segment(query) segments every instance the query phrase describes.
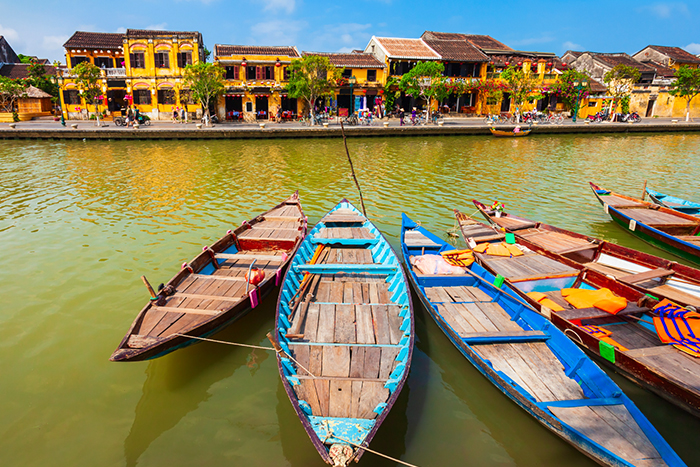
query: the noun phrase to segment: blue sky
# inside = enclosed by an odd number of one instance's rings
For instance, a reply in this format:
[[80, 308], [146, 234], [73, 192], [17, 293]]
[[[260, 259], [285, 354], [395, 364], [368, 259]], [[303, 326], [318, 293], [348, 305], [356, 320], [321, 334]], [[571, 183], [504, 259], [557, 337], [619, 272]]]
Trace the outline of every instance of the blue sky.
[[314, 0], [123, 0], [119, 1], [39, 0], [0, 0], [0, 35], [4, 35], [16, 52], [65, 61], [62, 45], [76, 30], [103, 32], [123, 32], [126, 28], [200, 31], [208, 48], [212, 50], [215, 43], [261, 45], [296, 45], [300, 50], [333, 52], [364, 48], [371, 36], [418, 37], [426, 30], [490, 35], [515, 49], [554, 52], [560, 55], [567, 49], [635, 53], [648, 44], [678, 46], [700, 55], [700, 2], [612, 1], [593, 0], [573, 2], [539, 1], [518, 2], [514, 1], [372, 0], [352, 0], [341, 2]]

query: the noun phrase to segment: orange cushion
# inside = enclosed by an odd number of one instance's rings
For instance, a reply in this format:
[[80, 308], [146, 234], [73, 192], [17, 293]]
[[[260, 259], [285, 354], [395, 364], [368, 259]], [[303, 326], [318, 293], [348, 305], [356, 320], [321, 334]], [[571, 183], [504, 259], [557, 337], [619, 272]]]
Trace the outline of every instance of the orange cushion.
[[565, 309], [552, 300], [548, 298], [545, 294], [538, 292], [530, 292], [526, 294], [526, 295], [542, 305], [554, 311], [562, 311]]
[[615, 314], [627, 307], [627, 300], [621, 297], [616, 296], [613, 292], [606, 288], [591, 290], [571, 288], [562, 289], [561, 293], [565, 300], [573, 306], [578, 309], [595, 307], [612, 314]]
[[510, 252], [512, 256], [520, 256], [524, 254], [516, 245], [512, 244], [508, 244], [506, 243], [505, 245]]
[[473, 248], [473, 251], [479, 253], [484, 253], [489, 246], [491, 244], [487, 243], [482, 243]]
[[495, 256], [499, 256], [510, 257], [511, 253], [505, 244], [499, 243], [492, 243], [488, 248], [486, 252], [488, 255]]

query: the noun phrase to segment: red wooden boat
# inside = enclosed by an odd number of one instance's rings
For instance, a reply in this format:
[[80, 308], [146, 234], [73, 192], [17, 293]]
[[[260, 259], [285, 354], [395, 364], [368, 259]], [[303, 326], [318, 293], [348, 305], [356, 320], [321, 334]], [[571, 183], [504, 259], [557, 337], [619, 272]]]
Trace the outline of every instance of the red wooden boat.
[[138, 361], [156, 358], [199, 341], [190, 337], [206, 337], [219, 331], [254, 308], [264, 296], [280, 284], [283, 274], [306, 233], [307, 224], [297, 192], [288, 199], [266, 212], [244, 223], [205, 249], [190, 262], [183, 264], [182, 268], [158, 293], [152, 292], [153, 297], [140, 312], [110, 359], [114, 361]]
[[[510, 246], [520, 251], [519, 255], [505, 256], [493, 256], [487, 252], [474, 254], [476, 260], [491, 273], [496, 283], [504, 281], [503, 289], [508, 293], [517, 294], [560, 328], [572, 339], [604, 363], [612, 366], [622, 374], [697, 416], [700, 416], [700, 358], [694, 358], [672, 346], [661, 342], [651, 323], [655, 314], [651, 309], [659, 302], [638, 289], [562, 255], [547, 250], [528, 239], [479, 222], [455, 210], [455, 214], [466, 242], [475, 247], [482, 243], [499, 243], [505, 239]], [[606, 287], [616, 296], [624, 299], [625, 307], [614, 315], [594, 307], [575, 308], [565, 298], [564, 293], [569, 293], [569, 289], [598, 290]], [[510, 227], [535, 228], [535, 223], [511, 216], [505, 216]]]
[[692, 267], [592, 237], [531, 220], [508, 213], [503, 213], [498, 218], [495, 212], [476, 200], [472, 201], [488, 222], [512, 233], [554, 254], [561, 255], [578, 263], [587, 268], [600, 272], [652, 296], [659, 298], [666, 298], [683, 305], [690, 305], [700, 308], [700, 270]]

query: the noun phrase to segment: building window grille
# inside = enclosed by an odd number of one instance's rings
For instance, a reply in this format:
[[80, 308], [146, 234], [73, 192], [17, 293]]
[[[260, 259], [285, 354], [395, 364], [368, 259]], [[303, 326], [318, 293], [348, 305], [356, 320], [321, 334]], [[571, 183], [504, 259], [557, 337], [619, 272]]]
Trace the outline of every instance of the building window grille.
[[166, 105], [175, 105], [175, 94], [174, 90], [158, 90], [158, 103]]
[[180, 68], [184, 68], [188, 65], [192, 65], [192, 52], [188, 51], [184, 52], [181, 52], [177, 53], [178, 67]]
[[170, 67], [169, 62], [169, 53], [165, 52], [158, 52], [154, 54], [155, 63], [155, 67], [158, 68], [168, 68]]
[[374, 82], [376, 81], [376, 77], [377, 71], [375, 70], [367, 70], [367, 81], [370, 82]]
[[134, 93], [133, 100], [134, 104], [141, 105], [151, 105], [151, 94], [150, 90], [135, 90]]
[[95, 57], [95, 65], [100, 68], [113, 68], [114, 66], [114, 62], [112, 58], [110, 57]]
[[67, 90], [63, 92], [64, 101], [65, 105], [81, 105], [81, 99], [78, 91], [76, 90]]
[[81, 56], [74, 56], [70, 58], [71, 66], [72, 67], [74, 67], [83, 62], [90, 62], [90, 61], [89, 57]]
[[346, 79], [349, 79], [352, 75], [352, 69], [346, 68], [345, 68], [342, 73], [342, 77]]
[[145, 54], [142, 52], [136, 52], [134, 53], [130, 53], [130, 67], [132, 68], [136, 68], [141, 69], [145, 68]]

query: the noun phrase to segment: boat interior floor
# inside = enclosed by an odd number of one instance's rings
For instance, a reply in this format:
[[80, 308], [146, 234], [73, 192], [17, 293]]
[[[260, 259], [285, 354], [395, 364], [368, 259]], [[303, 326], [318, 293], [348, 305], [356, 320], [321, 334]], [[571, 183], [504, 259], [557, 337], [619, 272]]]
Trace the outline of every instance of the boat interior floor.
[[[400, 306], [392, 302], [385, 275], [361, 273], [323, 274], [307, 293], [312, 295], [300, 330], [303, 340], [290, 340], [289, 345], [293, 357], [312, 374], [308, 374], [302, 369], [298, 369], [300, 384], [293, 387], [299, 400], [308, 401], [313, 416], [373, 419], [379, 415], [374, 408], [388, 400], [390, 393], [385, 384], [398, 364], [396, 358], [400, 350], [399, 342], [404, 332], [400, 328], [403, 318], [399, 317]], [[371, 252], [365, 248], [345, 247], [333, 247], [322, 263], [369, 264], [373, 263]]]
[[492, 256], [486, 254], [478, 253], [475, 256], [483, 263], [504, 277], [513, 282], [517, 282], [529, 280], [540, 279], [549, 276], [561, 277], [578, 275], [579, 271], [567, 265], [554, 260], [546, 256], [535, 253], [527, 253], [521, 256], [510, 257]]
[[519, 236], [524, 238], [528, 241], [545, 249], [561, 255], [574, 252], [580, 252], [584, 250], [595, 250], [599, 245], [592, 243], [585, 239], [574, 237], [558, 232], [533, 228], [522, 230], [517, 232]]
[[465, 239], [473, 238], [476, 243], [505, 239], [505, 234], [494, 229], [493, 227], [485, 225], [481, 222], [477, 222], [470, 218], [464, 218], [459, 220], [459, 225]]

